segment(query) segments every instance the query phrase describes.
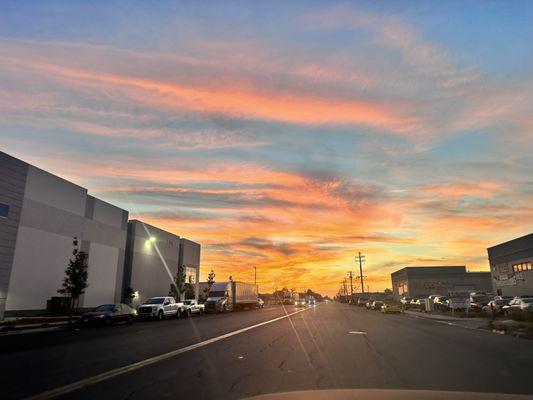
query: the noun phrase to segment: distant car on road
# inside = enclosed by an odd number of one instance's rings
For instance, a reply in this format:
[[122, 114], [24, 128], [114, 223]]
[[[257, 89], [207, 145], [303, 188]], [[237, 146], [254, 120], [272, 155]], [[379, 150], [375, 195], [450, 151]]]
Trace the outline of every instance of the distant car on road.
[[175, 302], [174, 297], [167, 296], [165, 297], [153, 297], [149, 299], [143, 304], [138, 308], [138, 317], [143, 318], [151, 317], [161, 320], [166, 317], [181, 317], [184, 312], [181, 305]]
[[401, 307], [399, 305], [389, 304], [383, 304], [381, 307], [381, 312], [384, 313], [401, 313], [402, 311]]
[[306, 301], [304, 300], [306, 299], [300, 299], [296, 300], [294, 304], [296, 308], [297, 307], [306, 307], [307, 305]]
[[308, 305], [310, 306], [314, 306], [316, 305], [316, 301], [314, 297], [309, 297], [307, 300]]
[[127, 305], [125, 304], [119, 303], [117, 304], [106, 304], [96, 307], [93, 311], [83, 314], [80, 320], [81, 324], [96, 324], [111, 325], [118, 322], [125, 322], [129, 324], [133, 323], [137, 314], [135, 310]]
[[516, 298], [510, 301], [509, 304], [502, 307], [503, 312], [506, 316], [510, 316], [514, 312], [526, 312], [533, 313], [533, 297], [528, 298]]
[[371, 308], [372, 310], [376, 310], [377, 311], [381, 310], [381, 306], [382, 307], [384, 303], [383, 301], [376, 300], [372, 303]]

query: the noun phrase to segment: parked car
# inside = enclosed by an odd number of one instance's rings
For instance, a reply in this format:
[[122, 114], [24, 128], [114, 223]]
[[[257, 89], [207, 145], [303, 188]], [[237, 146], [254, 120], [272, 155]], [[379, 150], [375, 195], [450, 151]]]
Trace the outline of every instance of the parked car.
[[80, 321], [83, 324], [98, 324], [111, 325], [117, 322], [125, 322], [129, 324], [134, 322], [137, 312], [126, 304], [119, 303], [117, 304], [106, 304], [98, 306], [93, 311], [82, 314]]
[[153, 297], [149, 299], [143, 304], [138, 308], [138, 318], [156, 318], [160, 320], [166, 317], [181, 317], [184, 312], [182, 304], [178, 304], [173, 297], [168, 296], [166, 297]]
[[425, 311], [426, 309], [425, 302], [425, 298], [419, 298], [421, 297], [414, 299], [413, 299], [410, 304], [410, 308], [415, 309], [419, 311]]
[[294, 304], [296, 308], [297, 307], [306, 307], [307, 303], [306, 303], [305, 299], [301, 298], [303, 299], [300, 299], [296, 300]]
[[376, 300], [372, 303], [371, 308], [372, 310], [376, 310], [377, 311], [381, 310], [381, 306], [382, 307], [384, 303], [383, 301]]
[[503, 313], [509, 317], [513, 312], [533, 312], [533, 297], [529, 298], [516, 298], [510, 301], [509, 304], [502, 307]]
[[389, 304], [383, 304], [381, 307], [381, 312], [386, 313], [401, 313], [402, 311], [401, 307], [399, 305]]
[[500, 299], [495, 299], [490, 301], [487, 305], [483, 306], [482, 309], [483, 313], [488, 314], [486, 315], [492, 316], [494, 310], [495, 314], [501, 314], [503, 311], [503, 307], [507, 305], [508, 305], [509, 301], [508, 300]]
[[520, 295], [513, 297], [513, 299], [518, 299], [533, 298], [533, 295]]
[[362, 297], [358, 298], [357, 302], [357, 306], [361, 307], [365, 307], [366, 304], [368, 300], [369, 299], [365, 297]]
[[496, 296], [495, 295], [494, 300], [506, 300], [508, 302], [512, 300], [513, 298], [513, 296]]
[[182, 308], [184, 316], [197, 315], [203, 315], [204, 311], [204, 304], [200, 304], [197, 300], [191, 299], [187, 299], [189, 300], [185, 300], [181, 303], [183, 304]]
[[488, 295], [484, 293], [471, 293], [470, 296], [470, 310], [475, 311], [481, 311], [483, 307], [487, 305], [489, 303], [490, 299]]
[[434, 306], [435, 310], [443, 311], [447, 311], [449, 306], [448, 305], [447, 300], [448, 302], [448, 297], [446, 296], [439, 296], [434, 298]]
[[260, 298], [258, 298], [257, 304], [257, 308], [262, 309], [264, 306], [264, 301]]
[[405, 308], [409, 308], [410, 304], [413, 299], [410, 297], [402, 297], [400, 301], [401, 305]]

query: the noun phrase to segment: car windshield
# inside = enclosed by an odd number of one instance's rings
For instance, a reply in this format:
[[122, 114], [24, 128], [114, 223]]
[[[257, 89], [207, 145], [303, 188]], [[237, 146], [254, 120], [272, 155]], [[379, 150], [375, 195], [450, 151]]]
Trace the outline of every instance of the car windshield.
[[105, 305], [101, 305], [97, 307], [94, 311], [97, 312], [105, 312], [112, 311], [114, 310], [116, 306], [113, 304], [107, 304]]
[[164, 303], [165, 299], [163, 298], [149, 298], [151, 299], [147, 300], [145, 304], [160, 304]]
[[533, 0], [158, 0], [0, 0], [0, 371], [2, 400], [25, 399], [263, 399], [414, 399], [511, 398], [533, 392], [533, 242]]

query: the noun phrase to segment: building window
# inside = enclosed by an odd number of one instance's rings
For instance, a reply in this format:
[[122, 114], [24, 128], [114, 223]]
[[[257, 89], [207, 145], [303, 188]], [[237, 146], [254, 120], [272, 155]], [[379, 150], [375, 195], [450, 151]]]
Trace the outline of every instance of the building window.
[[188, 283], [195, 284], [196, 282], [196, 268], [194, 267], [185, 267], [185, 273], [186, 277], [185, 281]]
[[0, 203], [0, 218], [7, 218], [9, 213], [9, 205], [2, 203]]
[[516, 272], [529, 271], [533, 270], [533, 263], [531, 262], [524, 262], [526, 263], [514, 264], [513, 267], [513, 271]]

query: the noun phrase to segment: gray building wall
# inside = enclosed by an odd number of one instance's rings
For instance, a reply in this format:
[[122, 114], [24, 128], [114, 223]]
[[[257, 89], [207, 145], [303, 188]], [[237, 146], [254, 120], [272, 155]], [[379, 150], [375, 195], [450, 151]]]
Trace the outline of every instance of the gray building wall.
[[[93, 307], [99, 304], [113, 302], [120, 298], [126, 235], [127, 212], [119, 208], [87, 195], [86, 189], [47, 172], [0, 153], [3, 161], [7, 160], [11, 169], [18, 167], [27, 171], [25, 178], [21, 175], [17, 184], [22, 193], [22, 207], [18, 209], [20, 216], [17, 221], [9, 221], [17, 226], [12, 259], [10, 263], [10, 273], [5, 305], [5, 315], [25, 315], [43, 311], [46, 307], [46, 301], [57, 294], [63, 280], [65, 268], [72, 255], [74, 236], [79, 239], [80, 249], [88, 253], [89, 286], [80, 300], [80, 307]], [[4, 191], [10, 187], [0, 180], [0, 190]], [[16, 217], [16, 206], [12, 217]], [[2, 220], [0, 226], [5, 226]]]
[[180, 248], [179, 265], [187, 270], [194, 269], [195, 297], [197, 301], [199, 297], [199, 290], [200, 268], [200, 261], [201, 245], [188, 239], [182, 238], [180, 241]]
[[0, 151], [0, 203], [8, 205], [9, 209], [8, 217], [4, 218], [0, 217], [0, 321], [3, 317], [7, 299], [8, 288], [11, 275], [17, 237], [26, 183], [26, 179], [28, 168], [27, 164]]
[[[123, 288], [131, 287], [138, 294], [134, 301], [134, 305], [138, 305], [151, 297], [168, 295], [170, 286], [178, 271], [180, 241], [180, 237], [138, 220], [129, 220], [128, 225], [128, 243]], [[149, 238], [156, 239], [152, 242]]]
[[[526, 235], [492, 247], [487, 249], [490, 267], [493, 288], [495, 293], [508, 296], [527, 295], [533, 295], [533, 268], [529, 267], [533, 265], [533, 233]], [[528, 269], [519, 270], [515, 267], [519, 264], [524, 264], [528, 265]]]
[[467, 272], [465, 266], [427, 266], [425, 267], [405, 267], [391, 274], [393, 298], [399, 300], [403, 294], [411, 297], [422, 296], [428, 296], [432, 294], [440, 294], [445, 295], [450, 291], [483, 291], [487, 292], [492, 291], [492, 287], [490, 277], [490, 272]]

